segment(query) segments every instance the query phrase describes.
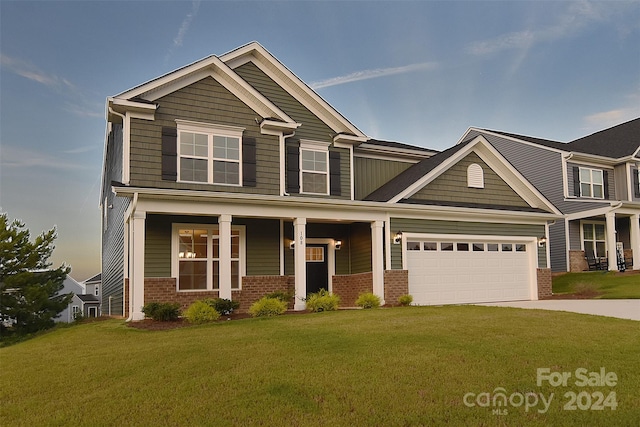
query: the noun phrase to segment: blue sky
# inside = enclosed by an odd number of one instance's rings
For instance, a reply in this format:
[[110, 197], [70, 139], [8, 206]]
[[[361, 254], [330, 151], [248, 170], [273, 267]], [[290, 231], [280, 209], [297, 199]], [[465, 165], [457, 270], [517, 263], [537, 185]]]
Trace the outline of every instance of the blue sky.
[[0, 0], [0, 210], [23, 220], [34, 235], [57, 225], [59, 235], [52, 262], [72, 265], [72, 277], [82, 280], [100, 271], [100, 237], [99, 186], [105, 132], [104, 99], [211, 54], [221, 55], [255, 39], [361, 130], [372, 137], [439, 149], [453, 146], [470, 125], [562, 141], [568, 141], [640, 116], [640, 1], [567, 2], [563, 1], [408, 1], [300, 2], [137, 1], [37, 2]]

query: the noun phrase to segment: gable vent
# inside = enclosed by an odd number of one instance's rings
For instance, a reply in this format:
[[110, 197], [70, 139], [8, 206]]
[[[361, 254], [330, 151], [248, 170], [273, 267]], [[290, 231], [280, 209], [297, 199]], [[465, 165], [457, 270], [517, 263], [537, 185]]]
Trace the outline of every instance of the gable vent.
[[468, 187], [473, 188], [484, 188], [484, 176], [482, 167], [478, 164], [474, 163], [469, 165], [467, 169], [467, 175]]

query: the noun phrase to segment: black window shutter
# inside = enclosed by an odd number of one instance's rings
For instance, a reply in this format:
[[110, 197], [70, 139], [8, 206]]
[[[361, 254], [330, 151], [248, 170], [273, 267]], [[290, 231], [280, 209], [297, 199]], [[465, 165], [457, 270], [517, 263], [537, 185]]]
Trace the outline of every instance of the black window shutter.
[[609, 199], [609, 188], [608, 171], [603, 171], [603, 179], [604, 195], [604, 199]]
[[162, 127], [162, 180], [177, 181], [177, 129], [173, 127]]
[[299, 146], [288, 145], [286, 148], [286, 156], [287, 184], [287, 193], [300, 193], [299, 166]]
[[341, 196], [341, 180], [340, 161], [341, 157], [339, 152], [331, 151], [329, 153], [330, 186], [330, 194], [336, 196]]
[[579, 197], [580, 197], [581, 193], [580, 183], [579, 168], [574, 166], [572, 169], [573, 169], [573, 178], [574, 192], [574, 196]]
[[256, 187], [257, 184], [256, 179], [256, 139], [252, 137], [244, 137], [242, 141], [243, 171], [243, 186], [248, 187]]
[[640, 199], [640, 171], [637, 169], [633, 171], [633, 179], [634, 191], [635, 197], [639, 197]]

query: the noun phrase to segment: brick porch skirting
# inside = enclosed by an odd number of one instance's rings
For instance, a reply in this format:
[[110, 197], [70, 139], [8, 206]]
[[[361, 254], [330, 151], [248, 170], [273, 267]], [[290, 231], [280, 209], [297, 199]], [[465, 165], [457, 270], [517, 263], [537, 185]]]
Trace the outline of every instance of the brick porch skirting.
[[388, 305], [398, 305], [398, 299], [400, 296], [408, 294], [408, 270], [386, 270], [384, 273], [384, 291], [385, 303]]
[[537, 268], [537, 276], [538, 298], [543, 299], [552, 296], [552, 274], [550, 268]]
[[372, 292], [373, 290], [373, 279], [372, 272], [367, 272], [350, 275], [334, 275], [332, 278], [332, 292], [340, 297], [340, 307], [355, 307], [355, 301], [361, 293]]

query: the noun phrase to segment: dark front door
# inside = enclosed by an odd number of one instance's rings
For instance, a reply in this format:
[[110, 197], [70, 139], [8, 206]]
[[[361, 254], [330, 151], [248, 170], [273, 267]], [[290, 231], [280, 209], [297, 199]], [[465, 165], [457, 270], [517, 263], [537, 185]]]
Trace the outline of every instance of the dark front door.
[[315, 293], [322, 289], [328, 290], [328, 270], [327, 253], [328, 245], [308, 244], [306, 247], [306, 280], [307, 294]]

